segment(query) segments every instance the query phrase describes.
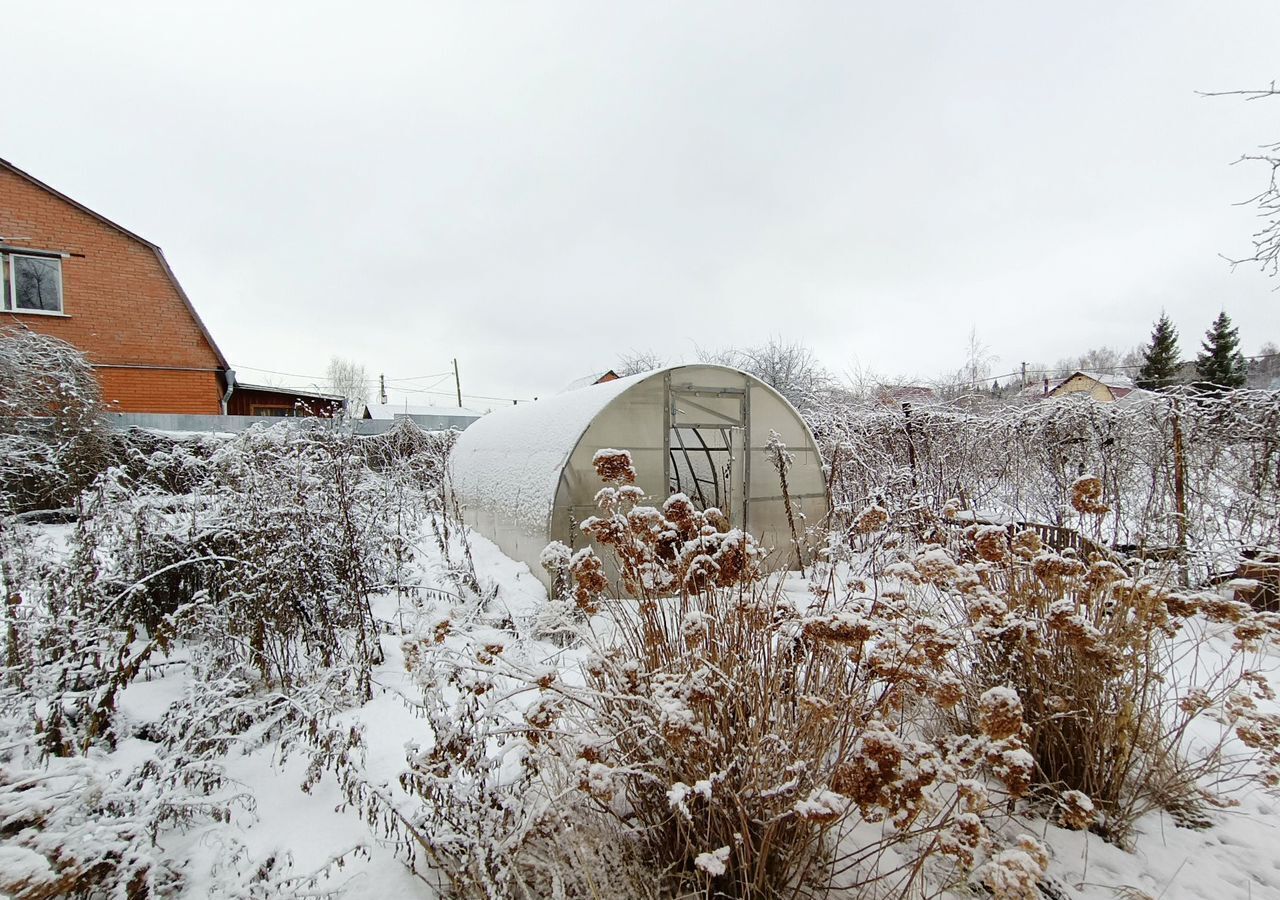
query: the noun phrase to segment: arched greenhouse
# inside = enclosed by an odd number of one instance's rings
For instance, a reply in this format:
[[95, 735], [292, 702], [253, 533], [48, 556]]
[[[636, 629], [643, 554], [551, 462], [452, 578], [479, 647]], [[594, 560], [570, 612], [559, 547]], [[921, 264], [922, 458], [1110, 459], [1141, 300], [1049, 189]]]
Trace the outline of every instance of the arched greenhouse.
[[658, 506], [672, 493], [684, 493], [700, 508], [718, 507], [732, 524], [755, 535], [764, 545], [786, 551], [792, 541], [778, 474], [766, 451], [772, 432], [777, 432], [795, 461], [788, 473], [788, 491], [799, 528], [819, 523], [827, 514], [825, 482], [814, 437], [795, 409], [776, 391], [744, 371], [713, 365], [683, 365], [644, 373], [575, 390], [529, 404], [500, 409], [481, 418], [460, 435], [450, 457], [452, 486], [466, 522], [515, 560], [522, 561], [544, 582], [548, 579], [539, 562], [542, 551], [553, 540], [578, 548], [587, 542], [577, 525], [597, 512], [593, 498], [602, 485], [592, 465], [593, 455], [602, 447], [629, 450], [638, 476], [636, 482]]

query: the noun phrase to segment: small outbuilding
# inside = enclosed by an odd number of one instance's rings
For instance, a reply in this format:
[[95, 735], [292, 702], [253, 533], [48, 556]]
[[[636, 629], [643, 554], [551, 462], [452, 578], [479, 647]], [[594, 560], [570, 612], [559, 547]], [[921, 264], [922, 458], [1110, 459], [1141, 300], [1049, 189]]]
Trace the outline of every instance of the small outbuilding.
[[767, 546], [786, 551], [792, 540], [778, 474], [769, 459], [767, 447], [775, 431], [795, 459], [788, 473], [788, 491], [799, 528], [820, 523], [827, 515], [826, 485], [814, 436], [796, 410], [776, 391], [744, 371], [713, 365], [684, 365], [657, 370], [586, 387], [529, 404], [500, 409], [479, 420], [459, 436], [450, 456], [451, 483], [465, 521], [515, 560], [522, 561], [545, 582], [547, 577], [539, 562], [543, 549], [554, 540], [579, 548], [587, 541], [577, 525], [597, 512], [593, 498], [602, 485], [591, 463], [597, 449], [612, 448], [630, 451], [638, 477], [636, 484], [649, 493], [651, 505], [660, 505], [671, 493], [685, 493], [698, 508], [718, 508], [734, 527], [749, 531]]

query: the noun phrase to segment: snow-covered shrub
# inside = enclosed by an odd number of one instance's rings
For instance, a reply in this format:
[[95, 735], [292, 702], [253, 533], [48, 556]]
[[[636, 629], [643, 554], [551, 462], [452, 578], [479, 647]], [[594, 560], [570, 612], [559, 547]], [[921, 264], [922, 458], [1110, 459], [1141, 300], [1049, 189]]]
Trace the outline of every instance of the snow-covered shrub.
[[448, 455], [459, 433], [452, 431], [425, 431], [406, 418], [402, 418], [389, 430], [379, 435], [359, 438], [359, 447], [369, 467], [375, 471], [397, 478], [412, 478], [423, 491], [438, 492], [442, 489], [446, 470]]
[[[246, 433], [199, 454], [180, 444], [152, 449], [153, 468], [139, 458], [106, 473], [76, 500], [82, 515], [68, 534], [66, 556], [35, 568], [17, 540], [4, 547], [6, 682], [18, 693], [48, 701], [34, 714], [44, 752], [58, 757], [83, 752], [96, 741], [113, 742], [114, 697], [153, 659], [180, 642], [197, 643], [227, 671], [242, 664], [256, 671], [263, 687], [291, 688], [337, 666], [347, 675], [357, 696], [369, 695], [369, 669], [381, 653], [368, 597], [393, 569], [398, 537], [394, 522], [383, 515], [385, 485], [370, 473], [351, 438], [325, 429], [281, 428]], [[164, 490], [177, 469], [192, 492], [176, 496]]]
[[[315, 424], [292, 424], [231, 437], [177, 441], [139, 432], [119, 437], [120, 461], [74, 499], [78, 519], [55, 534], [5, 518], [5, 541], [0, 546], [4, 657], [0, 686], [0, 889], [18, 897], [91, 896], [165, 897], [182, 889], [183, 859], [164, 849], [162, 838], [178, 830], [218, 831], [235, 809], [251, 815], [253, 802], [225, 778], [221, 762], [230, 751], [274, 746], [278, 757], [299, 752], [310, 760], [305, 788], [332, 770], [349, 802], [371, 810], [380, 796], [362, 778], [360, 729], [333, 724], [334, 714], [368, 699], [383, 623], [373, 620], [369, 595], [400, 585], [427, 502], [419, 473], [388, 460], [382, 475], [371, 471], [359, 439]], [[228, 847], [208, 888], [217, 896], [275, 896], [280, 890], [306, 894], [342, 856], [312, 872], [296, 872], [284, 857], [253, 860], [231, 835], [209, 838]], [[185, 696], [143, 722], [120, 710], [120, 699], [135, 681], [176, 670], [187, 685]], [[124, 768], [106, 761], [128, 746]]]
[[252, 799], [239, 793], [218, 768], [206, 759], [165, 750], [128, 772], [112, 771], [83, 756], [62, 760], [51, 766], [0, 766], [0, 831], [6, 856], [0, 857], [0, 891], [22, 900], [79, 896], [163, 897], [175, 894], [182, 884], [181, 863], [156, 842], [162, 830], [226, 820], [234, 807], [251, 808]]
[[[201, 640], [223, 649], [228, 663], [245, 662], [259, 670], [266, 684], [287, 686], [312, 667], [348, 662], [352, 673], [361, 678], [376, 654], [376, 626], [367, 602], [370, 592], [387, 574], [395, 547], [395, 523], [383, 516], [384, 485], [367, 470], [353, 438], [319, 427], [294, 427], [249, 432], [225, 441], [208, 453], [190, 453], [181, 442], [153, 454], [158, 481], [151, 481], [152, 467], [109, 470], [80, 500], [84, 514], [75, 531], [64, 584], [47, 599], [63, 619], [81, 617], [122, 633], [137, 628], [160, 644], [178, 637]], [[174, 470], [182, 470], [191, 492], [175, 496], [166, 490]]]
[[[923, 718], [939, 704], [954, 705], [956, 639], [942, 622], [906, 602], [877, 599], [826, 567], [810, 593], [797, 598], [783, 591], [784, 581], [761, 570], [764, 555], [750, 536], [729, 529], [714, 511], [699, 512], [678, 494], [658, 508], [644, 506], [624, 453], [615, 451], [597, 460], [606, 484], [596, 497], [601, 514], [582, 523], [583, 530], [612, 553], [616, 584], [592, 550], [550, 552], [546, 559], [566, 571], [567, 594], [586, 617], [567, 673], [530, 665], [503, 640], [475, 638], [469, 647], [437, 649], [425, 690], [435, 737], [430, 746], [412, 752], [405, 784], [423, 798], [422, 828], [449, 857], [454, 880], [495, 896], [516, 896], [535, 870], [523, 853], [546, 859], [546, 834], [605, 835], [629, 863], [619, 874], [646, 872], [662, 896], [777, 897], [823, 895], [833, 882], [866, 897], [909, 890], [936, 857], [961, 878], [1001, 845], [990, 819], [1029, 785], [1032, 763], [1015, 728], [993, 726], [983, 733], [926, 734]], [[577, 882], [569, 888], [564, 896], [630, 895]]]
[[[407, 850], [425, 856], [439, 875], [444, 895], [469, 900], [509, 897], [658, 897], [659, 872], [646, 866], [631, 842], [620, 840], [616, 824], [593, 815], [557, 742], [544, 740], [560, 709], [553, 692], [545, 695], [538, 683], [551, 687], [558, 679], [551, 670], [536, 671], [505, 659], [503, 638], [481, 633], [455, 647], [440, 646], [416, 672], [432, 737], [423, 745], [410, 745], [407, 770], [401, 776], [402, 787], [422, 801], [421, 812], [411, 820], [417, 842]], [[523, 711], [513, 700], [537, 694]]]
[[[829, 469], [834, 511], [849, 517], [879, 498], [897, 511], [920, 504], [935, 509], [958, 497], [964, 507], [1020, 521], [1081, 528], [1090, 538], [1158, 556], [1178, 551], [1184, 527], [1193, 577], [1231, 569], [1243, 548], [1280, 546], [1280, 483], [1275, 462], [1280, 451], [1280, 392], [1235, 390], [1216, 397], [1159, 394], [1105, 404], [1082, 398], [1050, 398], [1028, 404], [978, 410], [941, 405], [913, 405], [906, 410], [877, 404], [832, 404], [806, 412]], [[1097, 503], [1109, 507], [1105, 515], [1079, 515], [1070, 502], [1079, 477], [1089, 474], [1098, 479]], [[1178, 515], [1178, 473], [1182, 475], [1183, 518]]]
[[101, 401], [99, 385], [85, 356], [65, 342], [21, 328], [0, 329], [0, 514], [69, 506], [77, 495], [107, 464], [109, 450], [103, 426], [99, 419]]
[[[1035, 764], [1035, 793], [1069, 827], [1093, 827], [1115, 843], [1126, 844], [1135, 820], [1152, 809], [1164, 808], [1190, 819], [1199, 803], [1227, 805], [1233, 792], [1250, 784], [1276, 785], [1280, 779], [1280, 720], [1260, 712], [1256, 702], [1270, 695], [1264, 679], [1252, 669], [1256, 650], [1280, 631], [1280, 618], [1223, 598], [1218, 592], [1190, 593], [1176, 589], [1172, 573], [1100, 556], [1087, 561], [1072, 551], [1054, 552], [1034, 532], [990, 526], [929, 530], [924, 541], [908, 536], [880, 574], [898, 580], [900, 594], [936, 608], [957, 633], [957, 674], [964, 687], [954, 711], [963, 729], [993, 734], [993, 721], [1015, 721]], [[1220, 631], [1235, 635], [1233, 650], [1210, 657], [1204, 637]], [[1206, 737], [1199, 726], [1217, 722], [1215, 737]], [[1097, 503], [1084, 489], [1077, 505]]]

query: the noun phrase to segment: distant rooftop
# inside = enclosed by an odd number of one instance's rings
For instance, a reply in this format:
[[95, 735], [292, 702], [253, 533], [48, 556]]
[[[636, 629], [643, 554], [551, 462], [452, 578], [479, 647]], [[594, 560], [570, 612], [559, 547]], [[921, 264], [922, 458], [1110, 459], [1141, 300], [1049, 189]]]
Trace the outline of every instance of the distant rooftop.
[[1103, 373], [1080, 370], [1071, 374], [1081, 374], [1093, 379], [1111, 388], [1133, 389], [1137, 386], [1132, 379], [1124, 375]]
[[1021, 392], [1023, 396], [1040, 396], [1052, 393], [1076, 376], [1083, 376], [1107, 387], [1119, 398], [1136, 389], [1136, 384], [1130, 377], [1122, 375], [1081, 370], [1072, 371], [1066, 378], [1055, 378], [1047, 379], [1047, 390], [1044, 385], [1045, 379], [1029, 382]]
[[471, 409], [460, 407], [421, 406], [401, 404], [368, 404], [366, 418], [378, 420], [391, 420], [398, 417], [412, 417], [416, 416], [433, 417], [459, 417], [473, 419], [481, 417], [483, 413]]
[[616, 380], [620, 377], [613, 369], [600, 372], [596, 372], [574, 380], [564, 387], [559, 393], [565, 393], [586, 387], [611, 381]]
[[245, 382], [237, 379], [234, 384], [235, 390], [255, 391], [279, 394], [283, 395], [321, 399], [337, 402], [345, 402], [345, 398], [340, 395], [323, 393], [309, 390], [287, 387], [264, 385]]

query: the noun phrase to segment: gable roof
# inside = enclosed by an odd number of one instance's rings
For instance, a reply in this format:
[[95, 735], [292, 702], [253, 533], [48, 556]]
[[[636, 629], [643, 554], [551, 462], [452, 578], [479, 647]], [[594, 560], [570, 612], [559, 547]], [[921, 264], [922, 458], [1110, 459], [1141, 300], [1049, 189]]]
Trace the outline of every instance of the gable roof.
[[1107, 387], [1117, 400], [1135, 390], [1137, 386], [1132, 379], [1123, 375], [1094, 372], [1076, 369], [1064, 378], [1043, 379], [1047, 386], [1042, 386], [1041, 382], [1031, 382], [1019, 392], [1023, 396], [1030, 397], [1053, 396], [1065, 385], [1073, 379], [1079, 376]]
[[43, 182], [4, 159], [0, 157], [0, 167], [16, 175], [129, 238], [149, 248], [155, 255], [161, 268], [192, 317], [198, 328], [212, 350], [222, 369], [230, 369], [229, 365], [164, 256], [160, 247]]

